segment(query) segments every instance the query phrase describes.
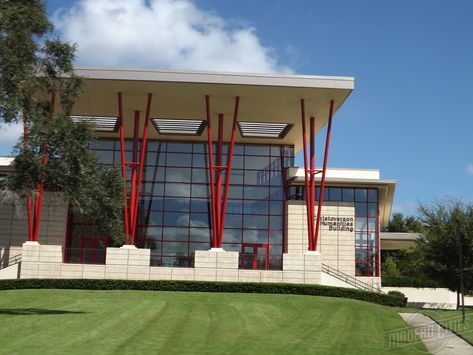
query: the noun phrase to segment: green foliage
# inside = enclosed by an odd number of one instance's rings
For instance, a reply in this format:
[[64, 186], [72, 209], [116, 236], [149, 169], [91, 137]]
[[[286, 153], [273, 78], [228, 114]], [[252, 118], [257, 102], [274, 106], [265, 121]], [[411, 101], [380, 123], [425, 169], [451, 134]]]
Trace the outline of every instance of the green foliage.
[[386, 276], [382, 275], [382, 287], [403, 287], [426, 288], [434, 288], [445, 287], [440, 283], [432, 279], [423, 277], [399, 276]]
[[308, 295], [315, 296], [339, 297], [359, 300], [388, 306], [399, 307], [405, 306], [405, 298], [397, 296], [371, 292], [348, 288], [333, 287], [317, 285], [285, 284], [267, 283], [243, 283], [221, 282], [193, 281], [145, 281], [123, 280], [79, 279], [21, 279], [17, 280], [0, 280], [0, 290], [17, 289], [73, 289], [96, 290], [132, 290], [157, 291], [213, 292], [245, 293], [284, 294]]
[[383, 277], [388, 276], [399, 276], [400, 274], [398, 267], [397, 268], [397, 263], [395, 258], [391, 256], [390, 256], [386, 258], [382, 264], [382, 273]]
[[457, 220], [459, 221], [463, 247], [463, 258], [465, 281], [465, 289], [470, 292], [473, 288], [473, 204], [465, 204], [460, 201], [451, 200], [449, 201], [441, 201], [431, 205], [422, 205], [419, 207], [420, 219], [424, 226], [423, 234], [426, 240], [421, 245], [421, 249], [424, 256], [426, 265], [425, 270], [427, 275], [444, 284], [452, 291], [459, 291], [459, 254], [457, 238]]
[[405, 298], [406, 298], [405, 294], [399, 291], [391, 290], [393, 291], [389, 291], [388, 294], [389, 295]]
[[412, 216], [405, 216], [401, 213], [394, 213], [388, 225], [389, 226], [383, 230], [386, 232], [411, 233], [418, 233], [422, 232], [422, 223], [416, 217]]
[[74, 104], [81, 93], [83, 81], [73, 73], [75, 47], [58, 39], [48, 37], [53, 29], [46, 16], [44, 4], [38, 0], [23, 1], [0, 1], [0, 117], [4, 122], [22, 121], [28, 124], [27, 139], [21, 138], [16, 147], [15, 170], [7, 177], [6, 187], [22, 197], [35, 192], [39, 184], [44, 184], [45, 190], [62, 192], [74, 210], [91, 219], [96, 223], [103, 234], [112, 236], [117, 243], [124, 239], [122, 216], [123, 198], [121, 191], [121, 179], [117, 171], [100, 166], [94, 156], [87, 148], [87, 142], [93, 139], [93, 126], [85, 123], [73, 123], [69, 117]]

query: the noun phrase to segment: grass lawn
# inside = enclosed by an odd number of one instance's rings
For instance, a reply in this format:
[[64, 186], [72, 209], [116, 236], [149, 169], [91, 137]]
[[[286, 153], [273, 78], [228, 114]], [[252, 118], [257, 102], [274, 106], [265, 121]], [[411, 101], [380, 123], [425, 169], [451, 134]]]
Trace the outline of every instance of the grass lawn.
[[466, 316], [465, 319], [465, 323], [460, 322], [462, 318], [461, 311], [453, 311], [431, 310], [422, 310], [422, 313], [429, 316], [445, 327], [451, 330], [460, 335], [471, 343], [473, 344], [473, 309], [465, 309]]
[[[385, 346], [385, 332], [406, 326], [398, 314], [398, 309], [349, 299], [289, 295], [243, 294], [164, 292], [124, 291], [39, 290], [10, 290], [0, 292], [0, 354], [121, 354], [125, 353], [168, 354], [352, 354], [380, 354]], [[416, 342], [407, 347], [390, 352], [397, 354], [410, 354], [415, 349], [424, 350], [423, 345]]]

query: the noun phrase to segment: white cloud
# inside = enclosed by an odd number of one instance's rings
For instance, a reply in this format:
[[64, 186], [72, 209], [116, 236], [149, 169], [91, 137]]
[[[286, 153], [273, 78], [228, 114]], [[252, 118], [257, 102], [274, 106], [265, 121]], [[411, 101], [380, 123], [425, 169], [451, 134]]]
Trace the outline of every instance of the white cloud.
[[77, 64], [90, 66], [186, 69], [266, 73], [277, 72], [290, 72], [290, 69], [279, 64], [273, 50], [262, 45], [253, 27], [246, 25], [237, 27], [215, 13], [199, 9], [192, 0], [79, 0], [72, 8], [58, 10], [54, 15], [52, 21], [64, 40], [78, 44], [78, 53]]
[[23, 128], [21, 124], [7, 124], [0, 121], [0, 155], [11, 155], [13, 147], [17, 142], [19, 138], [23, 132]]
[[473, 163], [469, 163], [468, 165], [467, 163], [465, 170], [468, 175], [473, 175]]

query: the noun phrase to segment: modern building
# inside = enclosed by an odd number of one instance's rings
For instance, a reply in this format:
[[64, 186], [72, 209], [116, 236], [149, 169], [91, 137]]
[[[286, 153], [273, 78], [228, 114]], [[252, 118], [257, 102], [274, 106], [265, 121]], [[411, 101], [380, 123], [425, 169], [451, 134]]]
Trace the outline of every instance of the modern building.
[[[332, 118], [354, 89], [354, 79], [349, 77], [235, 74], [227, 73], [101, 69], [84, 69], [76, 69], [86, 82], [86, 88], [73, 110], [73, 121], [88, 120], [96, 123], [97, 139], [88, 144], [104, 165], [118, 165], [126, 181], [127, 206], [124, 210], [127, 239], [125, 247], [116, 247], [109, 236], [101, 235], [94, 224], [70, 212], [60, 196], [46, 193], [38, 239], [27, 241], [29, 234], [24, 210], [8, 200], [0, 205], [0, 241], [3, 272], [8, 269], [20, 277], [86, 277], [316, 283], [378, 289], [380, 277], [380, 229], [389, 221], [396, 181], [382, 179], [378, 170], [328, 168], [330, 138], [336, 139], [336, 122], [332, 130]], [[315, 152], [313, 141], [317, 132], [326, 131], [324, 152]], [[305, 154], [305, 167], [295, 167], [294, 157], [301, 149]], [[0, 162], [0, 176], [11, 168], [12, 159], [2, 158]]]

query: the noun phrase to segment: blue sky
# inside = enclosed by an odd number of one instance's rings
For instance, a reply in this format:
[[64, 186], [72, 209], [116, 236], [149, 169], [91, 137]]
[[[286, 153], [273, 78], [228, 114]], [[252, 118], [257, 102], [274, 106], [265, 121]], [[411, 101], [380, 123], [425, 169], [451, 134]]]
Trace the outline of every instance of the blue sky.
[[[143, 25], [136, 25], [135, 31], [143, 34], [143, 42], [153, 42], [163, 34], [163, 28], [168, 28], [176, 42], [185, 41], [189, 30], [178, 25], [189, 21], [197, 32], [216, 31], [220, 40], [214, 43], [221, 53], [229, 53], [228, 57], [216, 58], [210, 65], [236, 70], [232, 57], [246, 63], [240, 70], [259, 68], [263, 71], [290, 71], [299, 74], [355, 76], [355, 91], [335, 117], [329, 167], [380, 168], [382, 177], [398, 180], [394, 209], [407, 213], [414, 213], [417, 201], [428, 202], [448, 196], [461, 198], [467, 202], [473, 202], [473, 50], [473, 0], [408, 0], [386, 1], [373, 0], [293, 1], [249, 0], [230, 1], [212, 0], [180, 1], [191, 6], [180, 10], [172, 0], [148, 0], [146, 4], [160, 3], [176, 10], [170, 22], [153, 36], [146, 36], [155, 25], [143, 9], [133, 12]], [[86, 2], [49, 0], [48, 13], [53, 16], [60, 36], [78, 43], [78, 65], [120, 65], [169, 68], [174, 63], [188, 68], [203, 69], [215, 55], [205, 38], [196, 38], [193, 50], [200, 55], [187, 58], [185, 51], [176, 51], [174, 56], [185, 56], [143, 61], [128, 58], [118, 43], [110, 47], [111, 55], [100, 58], [87, 53], [98, 53], [89, 41], [100, 43], [76, 29], [87, 17], [86, 4], [131, 4], [146, 8], [145, 1], [124, 1], [96, 0]], [[145, 57], [162, 56], [172, 52], [173, 41], [162, 40], [159, 46]], [[241, 48], [254, 48], [255, 63], [241, 53]], [[0, 154], [8, 154], [11, 148], [0, 143]], [[107, 19], [112, 21], [117, 12], [108, 11]], [[116, 62], [107, 62], [107, 57], [114, 57]], [[69, 24], [78, 17], [76, 26]], [[97, 34], [107, 28], [96, 28]], [[70, 12], [75, 3], [77, 12]]]

